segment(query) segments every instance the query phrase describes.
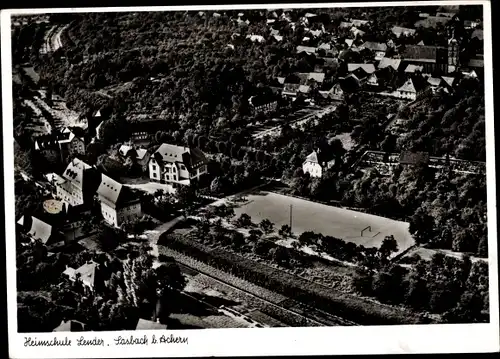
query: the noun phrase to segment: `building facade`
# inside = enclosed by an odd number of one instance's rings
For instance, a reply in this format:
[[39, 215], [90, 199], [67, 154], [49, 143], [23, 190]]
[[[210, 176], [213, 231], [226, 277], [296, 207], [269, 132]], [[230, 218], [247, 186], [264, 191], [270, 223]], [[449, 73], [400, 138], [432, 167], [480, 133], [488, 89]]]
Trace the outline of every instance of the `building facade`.
[[162, 144], [158, 150], [152, 155], [149, 161], [149, 173], [151, 181], [170, 184], [175, 188], [179, 185], [190, 185], [193, 180], [197, 180], [207, 173], [207, 161], [203, 152], [196, 148], [191, 148], [167, 144]]
[[131, 221], [142, 215], [140, 199], [134, 195], [130, 189], [107, 176], [103, 174], [100, 185], [97, 191], [98, 201], [99, 201], [103, 218], [108, 224], [117, 227], [121, 226], [126, 221]]
[[335, 161], [331, 159], [326, 161], [325, 157], [321, 151], [315, 149], [311, 154], [307, 156], [303, 164], [302, 168], [304, 173], [308, 173], [312, 177], [321, 178], [325, 170], [329, 169], [334, 165]]

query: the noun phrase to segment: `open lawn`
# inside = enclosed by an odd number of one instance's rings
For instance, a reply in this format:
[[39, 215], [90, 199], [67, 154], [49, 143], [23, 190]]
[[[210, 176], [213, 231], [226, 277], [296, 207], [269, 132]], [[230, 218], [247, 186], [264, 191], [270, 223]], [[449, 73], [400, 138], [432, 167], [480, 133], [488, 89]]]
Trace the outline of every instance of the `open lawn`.
[[[246, 213], [251, 216], [253, 222], [257, 223], [266, 218], [275, 224], [275, 228], [279, 228], [284, 224], [290, 224], [290, 205], [292, 205], [292, 231], [296, 236], [307, 231], [311, 231], [335, 237], [367, 247], [379, 247], [385, 236], [393, 235], [398, 243], [398, 253], [410, 247], [414, 242], [409, 232], [409, 224], [404, 222], [345, 209], [325, 205], [314, 202], [270, 192], [260, 191], [245, 195], [246, 200], [235, 209], [236, 216]], [[361, 236], [362, 229], [365, 230]]]

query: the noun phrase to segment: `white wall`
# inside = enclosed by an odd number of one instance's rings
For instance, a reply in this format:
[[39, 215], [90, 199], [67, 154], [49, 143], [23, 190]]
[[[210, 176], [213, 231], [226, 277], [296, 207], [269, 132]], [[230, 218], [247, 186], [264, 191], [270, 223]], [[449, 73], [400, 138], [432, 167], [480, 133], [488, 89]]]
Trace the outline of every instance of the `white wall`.
[[305, 162], [303, 165], [303, 172], [305, 173], [309, 173], [311, 177], [321, 177], [322, 175], [322, 168], [319, 164], [310, 162]]
[[148, 166], [149, 168], [149, 175], [151, 180], [156, 181], [160, 181], [161, 177], [161, 168], [157, 162], [154, 158], [151, 158], [151, 159]]
[[101, 212], [105, 221], [109, 224], [111, 225], [118, 226], [117, 214], [115, 209], [102, 202], [101, 203]]

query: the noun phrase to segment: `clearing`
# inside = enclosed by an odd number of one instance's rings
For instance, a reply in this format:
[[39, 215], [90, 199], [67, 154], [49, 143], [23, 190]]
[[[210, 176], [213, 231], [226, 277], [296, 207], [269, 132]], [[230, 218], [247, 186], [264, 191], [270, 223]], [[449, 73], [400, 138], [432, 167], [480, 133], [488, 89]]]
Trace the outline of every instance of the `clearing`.
[[245, 195], [246, 201], [234, 209], [237, 217], [244, 213], [251, 216], [253, 222], [257, 223], [266, 218], [275, 224], [275, 228], [280, 228], [283, 224], [290, 224], [290, 206], [292, 206], [292, 231], [296, 236], [307, 231], [311, 231], [335, 237], [367, 247], [379, 247], [385, 236], [393, 235], [398, 243], [398, 253], [412, 246], [414, 241], [409, 232], [409, 223], [354, 211], [330, 206], [314, 202], [265, 191], [259, 191]]

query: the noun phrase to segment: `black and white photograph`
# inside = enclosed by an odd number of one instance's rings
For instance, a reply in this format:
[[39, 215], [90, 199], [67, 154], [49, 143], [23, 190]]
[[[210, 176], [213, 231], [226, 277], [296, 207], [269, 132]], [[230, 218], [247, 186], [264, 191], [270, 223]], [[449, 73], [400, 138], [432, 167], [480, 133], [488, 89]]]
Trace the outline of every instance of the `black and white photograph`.
[[[491, 22], [487, 1], [374, 4], [278, 4], [212, 7], [154, 8], [13, 10], [2, 16], [3, 131], [9, 326], [34, 353], [45, 345], [36, 338], [79, 338], [82, 333], [114, 332], [103, 347], [136, 345], [144, 335], [173, 332], [175, 337], [218, 330], [245, 337], [248, 329], [263, 328], [264, 336], [285, 332], [269, 328], [281, 328], [368, 327], [365, 336], [384, 328], [397, 335], [400, 326], [424, 329], [447, 324], [486, 327], [498, 335], [498, 303]], [[80, 354], [63, 352], [62, 358]]]

